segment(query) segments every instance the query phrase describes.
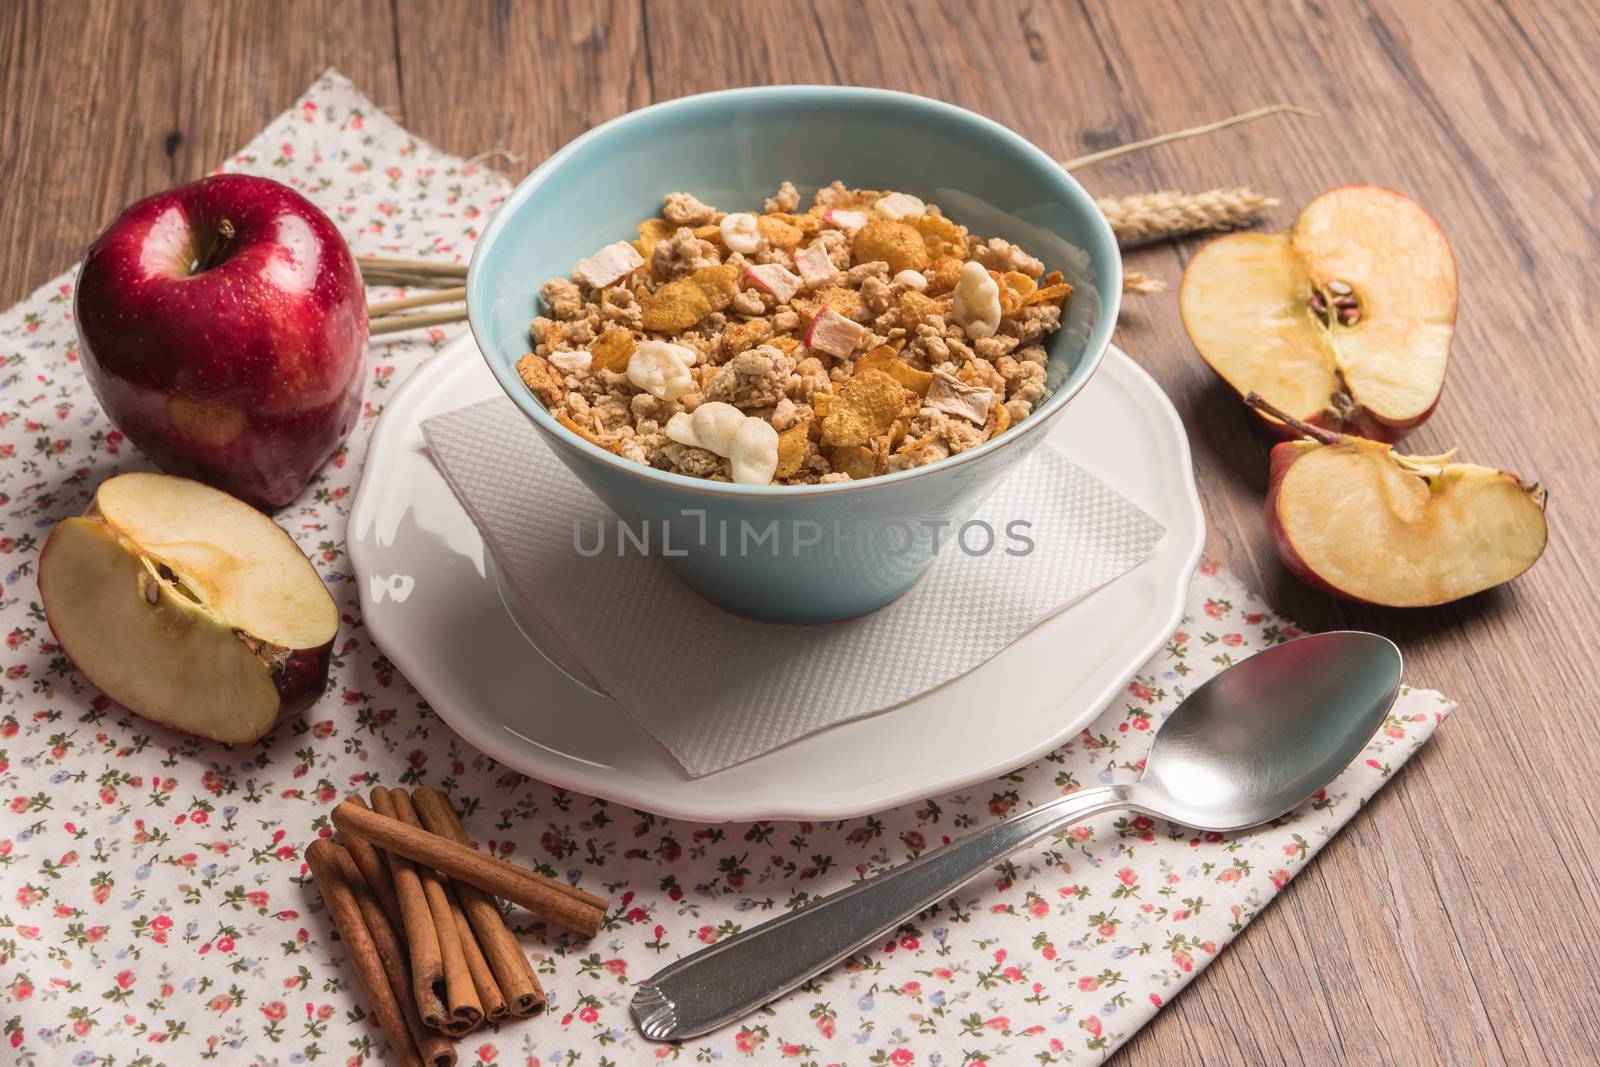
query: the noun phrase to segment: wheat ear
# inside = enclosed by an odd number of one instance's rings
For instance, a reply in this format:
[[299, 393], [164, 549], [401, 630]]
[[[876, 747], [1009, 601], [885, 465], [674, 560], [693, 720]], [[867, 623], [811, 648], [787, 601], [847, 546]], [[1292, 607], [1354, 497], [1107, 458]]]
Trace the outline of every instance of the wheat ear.
[[1198, 231], [1233, 229], [1248, 224], [1264, 209], [1277, 205], [1278, 200], [1245, 187], [1220, 188], [1194, 194], [1168, 191], [1097, 200], [1120, 244], [1126, 247]]

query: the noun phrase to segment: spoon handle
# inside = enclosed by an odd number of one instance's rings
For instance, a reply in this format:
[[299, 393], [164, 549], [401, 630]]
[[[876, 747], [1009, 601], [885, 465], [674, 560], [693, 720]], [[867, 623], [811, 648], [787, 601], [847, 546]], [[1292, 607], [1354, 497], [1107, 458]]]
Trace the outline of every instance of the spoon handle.
[[777, 917], [665, 967], [638, 987], [630, 1008], [644, 1036], [653, 1040], [685, 1039], [709, 1032], [779, 997], [892, 931], [1009, 855], [1085, 817], [1127, 805], [1128, 786], [1113, 786], [1082, 791], [1014, 815], [900, 866], [858, 882], [806, 908]]

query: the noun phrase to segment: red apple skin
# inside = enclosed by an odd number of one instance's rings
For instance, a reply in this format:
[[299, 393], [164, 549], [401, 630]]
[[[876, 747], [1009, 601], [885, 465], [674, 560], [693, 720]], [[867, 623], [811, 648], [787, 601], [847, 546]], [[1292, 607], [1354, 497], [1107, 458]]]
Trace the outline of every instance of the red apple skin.
[[162, 470], [206, 482], [265, 510], [291, 502], [347, 437], [360, 412], [367, 327], [363, 282], [348, 247], [328, 217], [296, 191], [272, 180], [246, 175], [216, 175], [157, 195], [126, 208], [91, 246], [76, 286], [75, 313], [81, 354], [90, 385], [113, 423]]
[[273, 681], [281, 702], [278, 720], [280, 724], [298, 716], [317, 702], [325, 692], [331, 665], [331, 654], [337, 632], [334, 638], [317, 648], [294, 650], [273, 675]]
[[1278, 510], [1281, 485], [1290, 467], [1304, 454], [1294, 442], [1285, 442], [1274, 446], [1270, 454], [1269, 467], [1269, 479], [1265, 506], [1268, 531], [1280, 560], [1288, 571], [1308, 587], [1341, 599], [1362, 603], [1367, 603], [1333, 586], [1312, 569], [1300, 555], [1287, 535]]

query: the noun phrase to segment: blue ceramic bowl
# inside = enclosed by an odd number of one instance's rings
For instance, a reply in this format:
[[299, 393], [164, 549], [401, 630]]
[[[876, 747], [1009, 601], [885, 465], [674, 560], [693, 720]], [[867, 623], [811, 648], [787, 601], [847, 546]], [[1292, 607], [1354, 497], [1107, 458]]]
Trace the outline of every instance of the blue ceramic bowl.
[[[1089, 194], [1048, 155], [1015, 133], [974, 113], [923, 97], [875, 89], [797, 86], [729, 90], [674, 100], [623, 115], [573, 140], [523, 180], [489, 223], [476, 245], [467, 282], [471, 329], [495, 376], [564, 463], [636, 532], [648, 523], [652, 547], [695, 592], [733, 612], [773, 621], [816, 622], [855, 616], [884, 605], [911, 588], [989, 493], [1035, 447], [1100, 364], [1116, 321], [1121, 292], [1121, 261], [1113, 235]], [[1062, 328], [1049, 338], [1048, 395], [1030, 416], [996, 439], [937, 464], [857, 482], [791, 487], [715, 483], [645, 467], [614, 455], [561, 428], [518, 378], [514, 363], [529, 350], [528, 326], [538, 310], [540, 285], [608, 243], [633, 237], [638, 221], [657, 216], [665, 193], [685, 190], [724, 210], [754, 210], [787, 178], [799, 187], [805, 204], [813, 190], [838, 178], [848, 186], [906, 191], [934, 203], [977, 235], [1009, 239], [1065, 275], [1074, 288]], [[968, 543], [981, 547], [984, 531], [973, 528]]]

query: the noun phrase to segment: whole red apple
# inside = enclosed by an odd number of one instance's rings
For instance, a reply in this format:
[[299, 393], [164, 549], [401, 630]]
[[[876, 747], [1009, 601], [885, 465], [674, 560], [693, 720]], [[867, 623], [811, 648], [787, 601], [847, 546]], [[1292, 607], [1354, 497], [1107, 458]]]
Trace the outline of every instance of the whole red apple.
[[81, 354], [92, 389], [112, 421], [162, 470], [201, 480], [265, 509], [284, 506], [294, 498], [351, 431], [360, 409], [367, 328], [363, 281], [346, 244], [327, 216], [299, 193], [273, 180], [245, 175], [218, 175], [150, 197], [124, 210], [90, 247], [76, 286], [75, 311]]

